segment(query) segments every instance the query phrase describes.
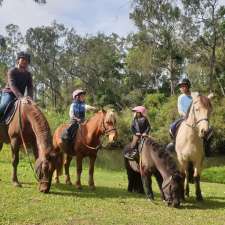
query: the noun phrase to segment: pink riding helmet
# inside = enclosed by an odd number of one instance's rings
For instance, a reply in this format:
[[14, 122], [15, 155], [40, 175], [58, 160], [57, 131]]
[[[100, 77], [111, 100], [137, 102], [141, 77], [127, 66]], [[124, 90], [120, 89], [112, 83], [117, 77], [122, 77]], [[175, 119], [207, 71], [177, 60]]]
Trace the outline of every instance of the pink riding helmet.
[[73, 99], [77, 96], [81, 94], [86, 94], [86, 91], [85, 91], [81, 89], [76, 89], [78, 90], [75, 90], [72, 94]]
[[136, 112], [140, 112], [141, 114], [145, 115], [147, 111], [145, 107], [143, 106], [137, 106], [133, 108], [132, 111]]

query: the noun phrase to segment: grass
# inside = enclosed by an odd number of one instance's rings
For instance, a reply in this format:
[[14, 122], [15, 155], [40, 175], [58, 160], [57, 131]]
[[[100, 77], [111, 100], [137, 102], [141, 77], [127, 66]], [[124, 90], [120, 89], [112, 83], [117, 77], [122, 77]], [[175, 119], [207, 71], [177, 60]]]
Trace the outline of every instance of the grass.
[[[26, 157], [27, 156], [21, 155], [21, 160], [18, 169], [18, 177], [23, 185], [22, 189], [13, 187], [10, 180], [12, 168], [10, 162], [11, 158], [7, 147], [6, 146], [0, 154], [0, 224], [3, 225], [71, 225], [75, 224], [92, 225], [106, 225], [110, 224], [123, 225], [143, 225], [147, 224], [160, 225], [168, 224], [179, 225], [196, 225], [207, 224], [220, 225], [225, 224], [225, 185], [206, 182], [202, 182], [202, 190], [205, 201], [201, 203], [197, 203], [194, 198], [194, 186], [191, 184], [191, 197], [178, 209], [169, 208], [164, 203], [160, 201], [158, 189], [154, 181], [153, 187], [156, 197], [154, 203], [147, 201], [143, 195], [129, 193], [126, 191], [127, 183], [126, 172], [120, 168], [121, 162], [119, 158], [111, 158], [116, 156], [114, 152], [110, 152], [111, 156], [106, 156], [105, 152], [100, 152], [100, 158], [98, 161], [95, 176], [96, 185], [97, 187], [95, 191], [90, 191], [87, 186], [87, 167], [85, 164], [82, 179], [84, 186], [82, 191], [76, 190], [74, 186], [68, 186], [63, 183], [63, 179], [61, 178], [62, 183], [58, 185], [54, 184], [52, 186], [51, 193], [46, 195], [38, 192], [37, 185]], [[212, 173], [213, 167], [205, 170], [205, 178], [211, 181], [207, 174]], [[73, 165], [70, 170], [72, 175], [72, 181], [75, 182], [75, 169]], [[222, 172], [222, 170], [215, 168], [215, 171]], [[108, 160], [112, 163], [107, 163]]]

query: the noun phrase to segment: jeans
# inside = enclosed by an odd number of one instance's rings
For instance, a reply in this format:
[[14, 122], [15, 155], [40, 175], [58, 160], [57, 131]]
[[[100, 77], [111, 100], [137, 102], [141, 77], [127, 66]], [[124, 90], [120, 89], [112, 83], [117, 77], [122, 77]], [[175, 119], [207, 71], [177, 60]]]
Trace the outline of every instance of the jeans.
[[5, 111], [8, 104], [15, 99], [15, 98], [14, 94], [6, 92], [2, 92], [1, 96], [0, 105], [0, 117], [2, 117]]

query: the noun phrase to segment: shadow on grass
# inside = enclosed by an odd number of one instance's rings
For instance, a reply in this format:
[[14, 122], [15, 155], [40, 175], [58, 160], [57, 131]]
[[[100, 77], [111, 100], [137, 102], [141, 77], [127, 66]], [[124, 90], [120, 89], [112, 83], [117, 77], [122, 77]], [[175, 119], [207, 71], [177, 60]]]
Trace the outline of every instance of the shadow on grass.
[[142, 194], [132, 193], [127, 192], [127, 190], [121, 188], [117, 188], [113, 187], [114, 188], [102, 186], [97, 186], [95, 190], [90, 190], [89, 187], [84, 185], [82, 189], [83, 190], [78, 190], [74, 185], [60, 184], [53, 184], [53, 188], [51, 189], [50, 194], [56, 195], [67, 196], [78, 196], [82, 198], [89, 198], [87, 197], [94, 198], [98, 198], [102, 199], [107, 198], [144, 198], [145, 195]]
[[201, 202], [196, 201], [194, 197], [189, 197], [191, 198], [186, 199], [186, 201], [181, 203], [181, 205], [180, 209], [192, 209], [197, 210], [195, 209], [203, 210], [214, 209], [214, 210], [222, 208], [225, 208], [225, 198], [223, 197], [205, 197], [203, 201]]

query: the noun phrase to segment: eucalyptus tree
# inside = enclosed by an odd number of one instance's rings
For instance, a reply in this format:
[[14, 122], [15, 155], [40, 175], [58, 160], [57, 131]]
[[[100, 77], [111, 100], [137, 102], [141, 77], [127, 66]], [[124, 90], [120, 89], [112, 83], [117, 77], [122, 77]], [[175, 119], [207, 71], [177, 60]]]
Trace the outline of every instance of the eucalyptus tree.
[[195, 36], [196, 40], [194, 47], [196, 53], [193, 58], [195, 62], [198, 61], [202, 64], [203, 68], [207, 68], [206, 72], [205, 72], [208, 78], [207, 80], [207, 85], [210, 90], [214, 90], [218, 79], [215, 69], [216, 67], [216, 53], [217, 49], [221, 44], [220, 40], [224, 35], [223, 29], [221, 29], [221, 25], [224, 23], [225, 15], [225, 6], [221, 5], [221, 1], [217, 0], [182, 0], [186, 16], [186, 18], [192, 18], [192, 23], [199, 29], [199, 33]]
[[[175, 93], [174, 92], [175, 84], [182, 68], [183, 63], [182, 42], [181, 38], [182, 34], [181, 11], [178, 5], [172, 3], [176, 1], [162, 0], [133, 0], [133, 10], [129, 17], [134, 21], [140, 32], [147, 33], [150, 49], [153, 45], [154, 52], [155, 52], [154, 56], [158, 57], [158, 62], [157, 66], [162, 70], [169, 75], [170, 82], [171, 86], [171, 94]], [[150, 61], [156, 61], [151, 59], [150, 59]]]
[[23, 36], [20, 31], [19, 26], [12, 24], [10, 24], [5, 27], [6, 31], [6, 35], [4, 36], [5, 37], [1, 36], [0, 41], [0, 61], [1, 63], [5, 63], [8, 67], [14, 66], [15, 64], [16, 59], [16, 55], [21, 48], [21, 47], [24, 43], [24, 39]]
[[89, 92], [93, 94], [94, 100], [102, 104], [117, 104], [119, 101], [119, 95], [121, 84], [121, 76], [123, 65], [121, 61], [120, 48], [120, 37], [114, 34], [107, 36], [99, 33], [97, 36], [86, 37], [84, 40], [84, 44], [79, 60], [80, 74], [80, 78], [85, 85]]
[[33, 28], [28, 29], [26, 33], [26, 43], [28, 50], [32, 55], [32, 68], [36, 84], [36, 91], [38, 91], [42, 98], [44, 104], [46, 104], [46, 99], [51, 101], [51, 105], [55, 107], [57, 106], [57, 104], [62, 102], [61, 87], [62, 79], [64, 72], [61, 66], [60, 61], [64, 51], [64, 43], [66, 31], [65, 26], [61, 25], [54, 22], [51, 26], [45, 26]]

